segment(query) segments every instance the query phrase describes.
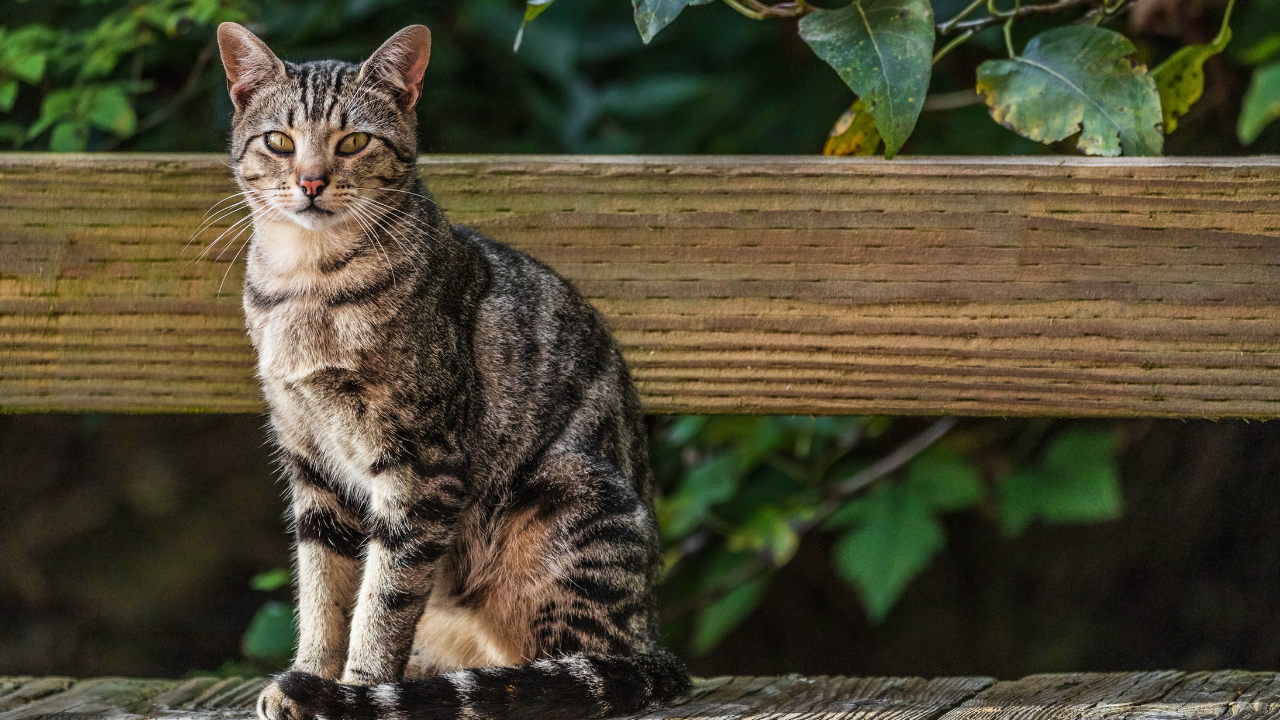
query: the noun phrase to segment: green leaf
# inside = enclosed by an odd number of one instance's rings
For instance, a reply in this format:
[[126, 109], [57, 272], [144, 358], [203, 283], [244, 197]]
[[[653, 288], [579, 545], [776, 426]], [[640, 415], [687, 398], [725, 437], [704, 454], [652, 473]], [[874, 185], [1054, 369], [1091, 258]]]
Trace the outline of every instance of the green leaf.
[[130, 137], [136, 128], [136, 116], [128, 97], [120, 88], [107, 86], [98, 88], [93, 94], [87, 118], [89, 123], [95, 127], [111, 132], [120, 137]]
[[272, 601], [264, 604], [255, 614], [242, 639], [242, 651], [246, 657], [264, 659], [277, 659], [290, 657], [294, 651], [294, 609], [292, 605]]
[[292, 581], [292, 575], [289, 569], [283, 568], [278, 568], [256, 575], [250, 581], [250, 587], [255, 590], [262, 591], [273, 591], [289, 585]]
[[1231, 45], [1231, 52], [1241, 64], [1258, 65], [1273, 59], [1280, 54], [1280, 28], [1274, 19], [1280, 16], [1280, 0], [1251, 0], [1242, 6], [1235, 25], [1235, 39]]
[[89, 128], [85, 123], [65, 122], [55, 126], [50, 140], [49, 149], [54, 152], [83, 152], [87, 146]]
[[1038, 467], [1016, 470], [1000, 484], [998, 492], [1003, 530], [1009, 538], [1020, 534], [1037, 518], [1052, 523], [1083, 523], [1119, 518], [1123, 505], [1114, 458], [1114, 433], [1070, 429], [1052, 442]]
[[668, 442], [674, 445], [683, 445], [698, 435], [706, 424], [709, 418], [705, 416], [684, 416], [675, 421], [668, 430]]
[[1168, 135], [1176, 129], [1178, 117], [1185, 115], [1203, 94], [1204, 86], [1203, 66], [1206, 60], [1222, 52], [1227, 46], [1232, 36], [1229, 20], [1234, 0], [1229, 0], [1219, 32], [1211, 43], [1184, 46], [1159, 65], [1152, 73], [1159, 94], [1163, 119], [1163, 130]]
[[8, 68], [12, 74], [29, 83], [37, 83], [43, 78], [46, 66], [46, 53], [34, 53], [17, 58]]
[[697, 618], [692, 639], [692, 650], [695, 655], [701, 655], [713, 648], [731, 631], [745, 620], [757, 606], [767, 586], [768, 577], [762, 577], [748, 582], [730, 592], [724, 597], [702, 611]]
[[958, 455], [948, 451], [934, 448], [913, 460], [908, 471], [908, 481], [912, 486], [913, 492], [917, 493], [931, 509], [937, 512], [953, 512], [971, 507], [981, 500], [983, 493], [983, 486], [978, 474], [971, 464]]
[[832, 66], [868, 109], [885, 144], [885, 158], [893, 158], [910, 135], [923, 106], [930, 79], [935, 35], [932, 8], [928, 0], [856, 0], [851, 5], [835, 10], [816, 10], [799, 20], [799, 34], [818, 56]]
[[1070, 25], [1051, 29], [1031, 39], [1020, 56], [1006, 60], [988, 60], [979, 65], [977, 91], [985, 96], [993, 118], [1026, 138], [1046, 143], [1061, 140], [1082, 129], [1077, 148], [1089, 155], [1160, 155], [1163, 142], [1159, 96], [1153, 79], [1148, 75], [1144, 66], [1129, 59], [1136, 49], [1130, 41], [1115, 32], [1086, 25]]
[[1247, 145], [1255, 141], [1266, 126], [1280, 117], [1280, 60], [1269, 64], [1256, 68], [1249, 86], [1244, 96], [1241, 112], [1238, 121], [1237, 135], [1241, 143]]
[[860, 590], [870, 622], [877, 624], [881, 622], [913, 578], [921, 572], [945, 545], [945, 535], [925, 497], [915, 489], [912, 483], [897, 483], [878, 489], [865, 499], [866, 523], [859, 528], [844, 535], [834, 547], [838, 573]]
[[9, 112], [12, 108], [16, 100], [19, 88], [17, 79], [0, 82], [0, 112]]
[[[795, 555], [800, 539], [792, 526], [792, 519], [803, 519], [796, 514], [786, 513], [780, 508], [767, 505], [759, 508], [749, 520], [730, 534], [726, 541], [726, 548], [731, 552], [751, 551], [756, 553], [766, 549], [774, 565], [779, 567], [786, 564]], [[812, 510], [807, 515], [812, 516]]]
[[683, 536], [694, 529], [706, 516], [711, 506], [721, 503], [731, 498], [737, 490], [740, 476], [740, 458], [736, 452], [726, 452], [697, 466], [686, 475], [677, 490], [671, 497], [662, 499], [657, 504], [658, 517], [662, 528], [663, 537], [670, 539]]
[[823, 150], [823, 156], [871, 156], [876, 154], [883, 141], [875, 126], [873, 118], [863, 105], [860, 98], [836, 120]]
[[513, 52], [518, 52], [521, 45], [525, 27], [550, 6], [553, 0], [527, 0], [524, 16], [516, 36], [513, 47]]
[[688, 0], [633, 0], [634, 19], [643, 42], [647, 44], [683, 10], [689, 4], [705, 4]]

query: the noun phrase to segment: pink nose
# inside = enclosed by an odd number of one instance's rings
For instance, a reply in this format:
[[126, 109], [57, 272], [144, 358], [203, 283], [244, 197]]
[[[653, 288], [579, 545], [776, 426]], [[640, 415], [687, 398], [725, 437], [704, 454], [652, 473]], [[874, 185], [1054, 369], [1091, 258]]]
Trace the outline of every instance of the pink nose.
[[319, 194], [321, 188], [325, 185], [325, 181], [322, 179], [302, 179], [297, 183], [303, 187], [308, 196], [315, 196]]

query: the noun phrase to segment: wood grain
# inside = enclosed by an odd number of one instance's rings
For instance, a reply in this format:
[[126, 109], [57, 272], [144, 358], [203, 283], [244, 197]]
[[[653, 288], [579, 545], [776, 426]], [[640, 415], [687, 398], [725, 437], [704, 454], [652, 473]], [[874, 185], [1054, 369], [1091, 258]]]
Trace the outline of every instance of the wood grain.
[[[627, 720], [1039, 720], [1269, 720], [1280, 715], [1280, 674], [1228, 670], [1215, 672], [1080, 673], [1030, 676], [1013, 682], [980, 677], [955, 677], [930, 679], [823, 676], [721, 677], [696, 681], [691, 692], [668, 707]], [[0, 719], [135, 720], [162, 718], [189, 720], [252, 720], [256, 696], [267, 680], [261, 678], [196, 678], [185, 680], [102, 678], [75, 681], [68, 678], [0, 678]]]
[[[422, 174], [452, 218], [534, 254], [570, 278], [610, 320], [651, 412], [819, 413], [1212, 417], [1280, 417], [1280, 159], [903, 158], [896, 160], [736, 157], [437, 157], [422, 160]], [[214, 156], [0, 154], [0, 411], [261, 411], [251, 353], [239, 313], [241, 217], [234, 209], [192, 239], [208, 211], [234, 192], [224, 163]]]

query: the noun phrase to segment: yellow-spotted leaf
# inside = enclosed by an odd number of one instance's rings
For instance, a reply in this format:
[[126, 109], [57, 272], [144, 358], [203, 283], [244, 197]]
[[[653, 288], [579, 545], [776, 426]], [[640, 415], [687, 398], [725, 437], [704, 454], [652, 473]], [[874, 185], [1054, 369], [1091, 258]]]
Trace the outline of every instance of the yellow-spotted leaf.
[[1163, 139], [1160, 100], [1155, 83], [1144, 66], [1129, 57], [1136, 51], [1132, 43], [1118, 33], [1084, 24], [1053, 28], [1033, 38], [1016, 58], [984, 61], [978, 68], [977, 91], [985, 97], [993, 119], [1025, 137], [1044, 143], [1058, 141], [1080, 131], [1077, 147], [1087, 155], [1110, 155], [1152, 156], [1161, 154]]
[[1160, 98], [1164, 132], [1169, 135], [1176, 129], [1178, 117], [1185, 115], [1202, 96], [1204, 89], [1203, 65], [1209, 58], [1224, 51], [1232, 37], [1229, 21], [1234, 0], [1229, 0], [1219, 32], [1211, 43], [1184, 46], [1159, 65], [1152, 72]]
[[799, 34], [816, 54], [833, 67], [864, 104], [885, 144], [885, 158], [892, 158], [910, 136], [923, 106], [931, 74], [935, 35], [932, 8], [928, 0], [856, 0], [848, 6], [834, 10], [814, 10], [799, 21]]
[[851, 107], [843, 112], [834, 125], [823, 149], [823, 154], [829, 156], [871, 156], [876, 154], [883, 141], [870, 114], [859, 99], [855, 101]]

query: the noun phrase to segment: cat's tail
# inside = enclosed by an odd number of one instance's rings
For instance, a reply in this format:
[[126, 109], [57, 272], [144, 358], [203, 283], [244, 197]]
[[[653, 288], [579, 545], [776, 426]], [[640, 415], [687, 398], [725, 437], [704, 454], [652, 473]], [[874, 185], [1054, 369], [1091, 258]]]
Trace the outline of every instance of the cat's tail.
[[332, 720], [582, 720], [634, 713], [672, 700], [690, 688], [690, 677], [680, 660], [664, 650], [654, 650], [635, 655], [599, 655], [575, 654], [542, 660], [527, 665], [460, 670], [422, 679], [367, 686], [345, 685], [299, 671], [289, 671], [275, 677], [280, 690], [306, 713]]

